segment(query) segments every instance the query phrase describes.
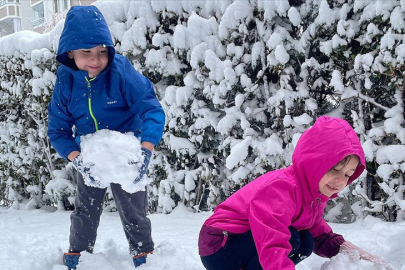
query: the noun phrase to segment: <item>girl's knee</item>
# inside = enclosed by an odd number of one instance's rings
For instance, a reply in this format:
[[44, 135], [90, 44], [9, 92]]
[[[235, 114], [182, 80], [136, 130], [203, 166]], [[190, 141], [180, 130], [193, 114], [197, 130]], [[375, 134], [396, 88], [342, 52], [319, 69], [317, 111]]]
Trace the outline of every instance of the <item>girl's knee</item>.
[[301, 239], [300, 232], [296, 229], [292, 227], [289, 227], [289, 228], [291, 235], [290, 239], [289, 241], [292, 247], [292, 249], [290, 253], [290, 256], [294, 255], [299, 249], [301, 245]]
[[301, 244], [300, 253], [305, 256], [307, 256], [307, 257], [311, 255], [314, 249], [315, 242], [313, 237], [308, 230], [305, 230], [300, 232]]
[[290, 227], [289, 229], [291, 234], [290, 243], [292, 247], [292, 249], [289, 255], [289, 258], [292, 259], [295, 264], [310, 256], [312, 254], [314, 247], [314, 240], [312, 236], [309, 232], [308, 230], [298, 231], [297, 229]]

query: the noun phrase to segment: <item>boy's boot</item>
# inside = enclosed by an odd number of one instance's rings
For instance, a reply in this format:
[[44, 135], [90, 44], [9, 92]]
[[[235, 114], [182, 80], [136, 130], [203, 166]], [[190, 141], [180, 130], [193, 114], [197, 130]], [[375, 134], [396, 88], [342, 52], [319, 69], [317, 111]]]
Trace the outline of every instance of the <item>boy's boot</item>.
[[144, 253], [137, 255], [133, 257], [133, 261], [135, 268], [146, 263], [146, 259], [147, 255], [153, 253], [151, 252], [147, 252], [145, 253]]
[[68, 270], [75, 270], [79, 262], [80, 253], [64, 253], [63, 258], [63, 264], [68, 267]]
[[146, 263], [146, 256], [141, 256], [143, 257], [135, 257], [133, 258], [134, 266], [137, 267], [141, 265]]

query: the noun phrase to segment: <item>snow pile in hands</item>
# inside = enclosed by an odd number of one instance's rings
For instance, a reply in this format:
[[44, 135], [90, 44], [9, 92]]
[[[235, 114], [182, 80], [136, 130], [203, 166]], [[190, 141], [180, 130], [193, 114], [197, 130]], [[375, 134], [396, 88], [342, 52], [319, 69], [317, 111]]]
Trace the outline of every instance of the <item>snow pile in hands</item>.
[[100, 130], [92, 134], [81, 137], [81, 154], [84, 166], [90, 169], [90, 175], [95, 179], [97, 183], [85, 177], [85, 183], [90, 186], [96, 186], [102, 188], [106, 188], [112, 183], [120, 184], [124, 190], [130, 193], [136, 192], [144, 189], [150, 183], [150, 179], [145, 176], [135, 184], [133, 182], [139, 175], [139, 168], [142, 166], [144, 158], [142, 154], [140, 140], [136, 138], [132, 132], [126, 133], [121, 133], [116, 131], [106, 130]]

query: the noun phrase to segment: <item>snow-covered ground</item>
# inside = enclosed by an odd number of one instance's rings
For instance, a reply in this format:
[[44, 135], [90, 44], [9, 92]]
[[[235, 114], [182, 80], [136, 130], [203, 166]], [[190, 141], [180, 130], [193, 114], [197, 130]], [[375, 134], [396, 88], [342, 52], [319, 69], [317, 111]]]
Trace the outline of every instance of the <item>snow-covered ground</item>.
[[[60, 211], [53, 212], [41, 210], [17, 210], [0, 207], [0, 270], [67, 270], [62, 264], [62, 253], [68, 248], [68, 238], [70, 222], [69, 218], [70, 212]], [[154, 254], [149, 256], [147, 264], [138, 268], [146, 270], [170, 269], [177, 270], [204, 270], [198, 255], [197, 244], [198, 235], [201, 225], [211, 213], [192, 213], [185, 207], [178, 207], [170, 215], [160, 214], [153, 214], [149, 216], [152, 222], [152, 232], [156, 247]], [[346, 238], [367, 251], [379, 255], [399, 270], [405, 270], [405, 222], [395, 223], [387, 223], [375, 218], [369, 217], [351, 224], [331, 224], [335, 232], [343, 234]], [[127, 246], [118, 213], [105, 212], [102, 216], [94, 254], [83, 253], [78, 270], [121, 270], [134, 269], [130, 258], [127, 252]], [[344, 255], [339, 255], [329, 260], [313, 255], [295, 267], [299, 270], [353, 270], [357, 269], [378, 270], [384, 269], [365, 261], [356, 261]]]

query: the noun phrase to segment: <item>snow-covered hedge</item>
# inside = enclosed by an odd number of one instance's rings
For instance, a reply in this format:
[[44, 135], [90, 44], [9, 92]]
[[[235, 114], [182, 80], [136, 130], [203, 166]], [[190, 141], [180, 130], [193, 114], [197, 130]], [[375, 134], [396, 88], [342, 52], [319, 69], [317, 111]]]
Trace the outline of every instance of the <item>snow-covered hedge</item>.
[[[318, 116], [327, 114], [345, 118], [356, 128], [365, 149], [368, 164], [366, 173], [353, 185], [342, 192], [341, 197], [332, 203], [327, 216], [328, 220], [347, 221], [373, 213], [392, 221], [405, 219], [404, 183], [405, 137], [403, 78], [405, 53], [405, 41], [404, 1], [362, 0], [288, 0], [270, 1], [261, 0], [217, 1], [209, 0], [187, 1], [99, 1], [95, 3], [105, 15], [116, 44], [117, 51], [130, 58], [137, 69], [152, 80], [167, 115], [167, 124], [163, 140], [159, 145], [150, 168], [150, 174], [155, 180], [150, 187], [150, 210], [169, 213], [179, 202], [198, 210], [210, 210], [236, 190], [264, 172], [289, 165], [294, 146], [300, 134], [313, 123]], [[1, 93], [1, 117], [0, 122], [1, 144], [0, 169], [2, 174], [0, 192], [2, 203], [19, 202], [29, 199], [38, 207], [45, 202], [64, 202], [74, 195], [74, 178], [65, 163], [56, 157], [46, 138], [46, 106], [52, 90], [57, 64], [54, 59], [62, 21], [54, 30], [44, 35], [21, 32], [0, 39]]]

